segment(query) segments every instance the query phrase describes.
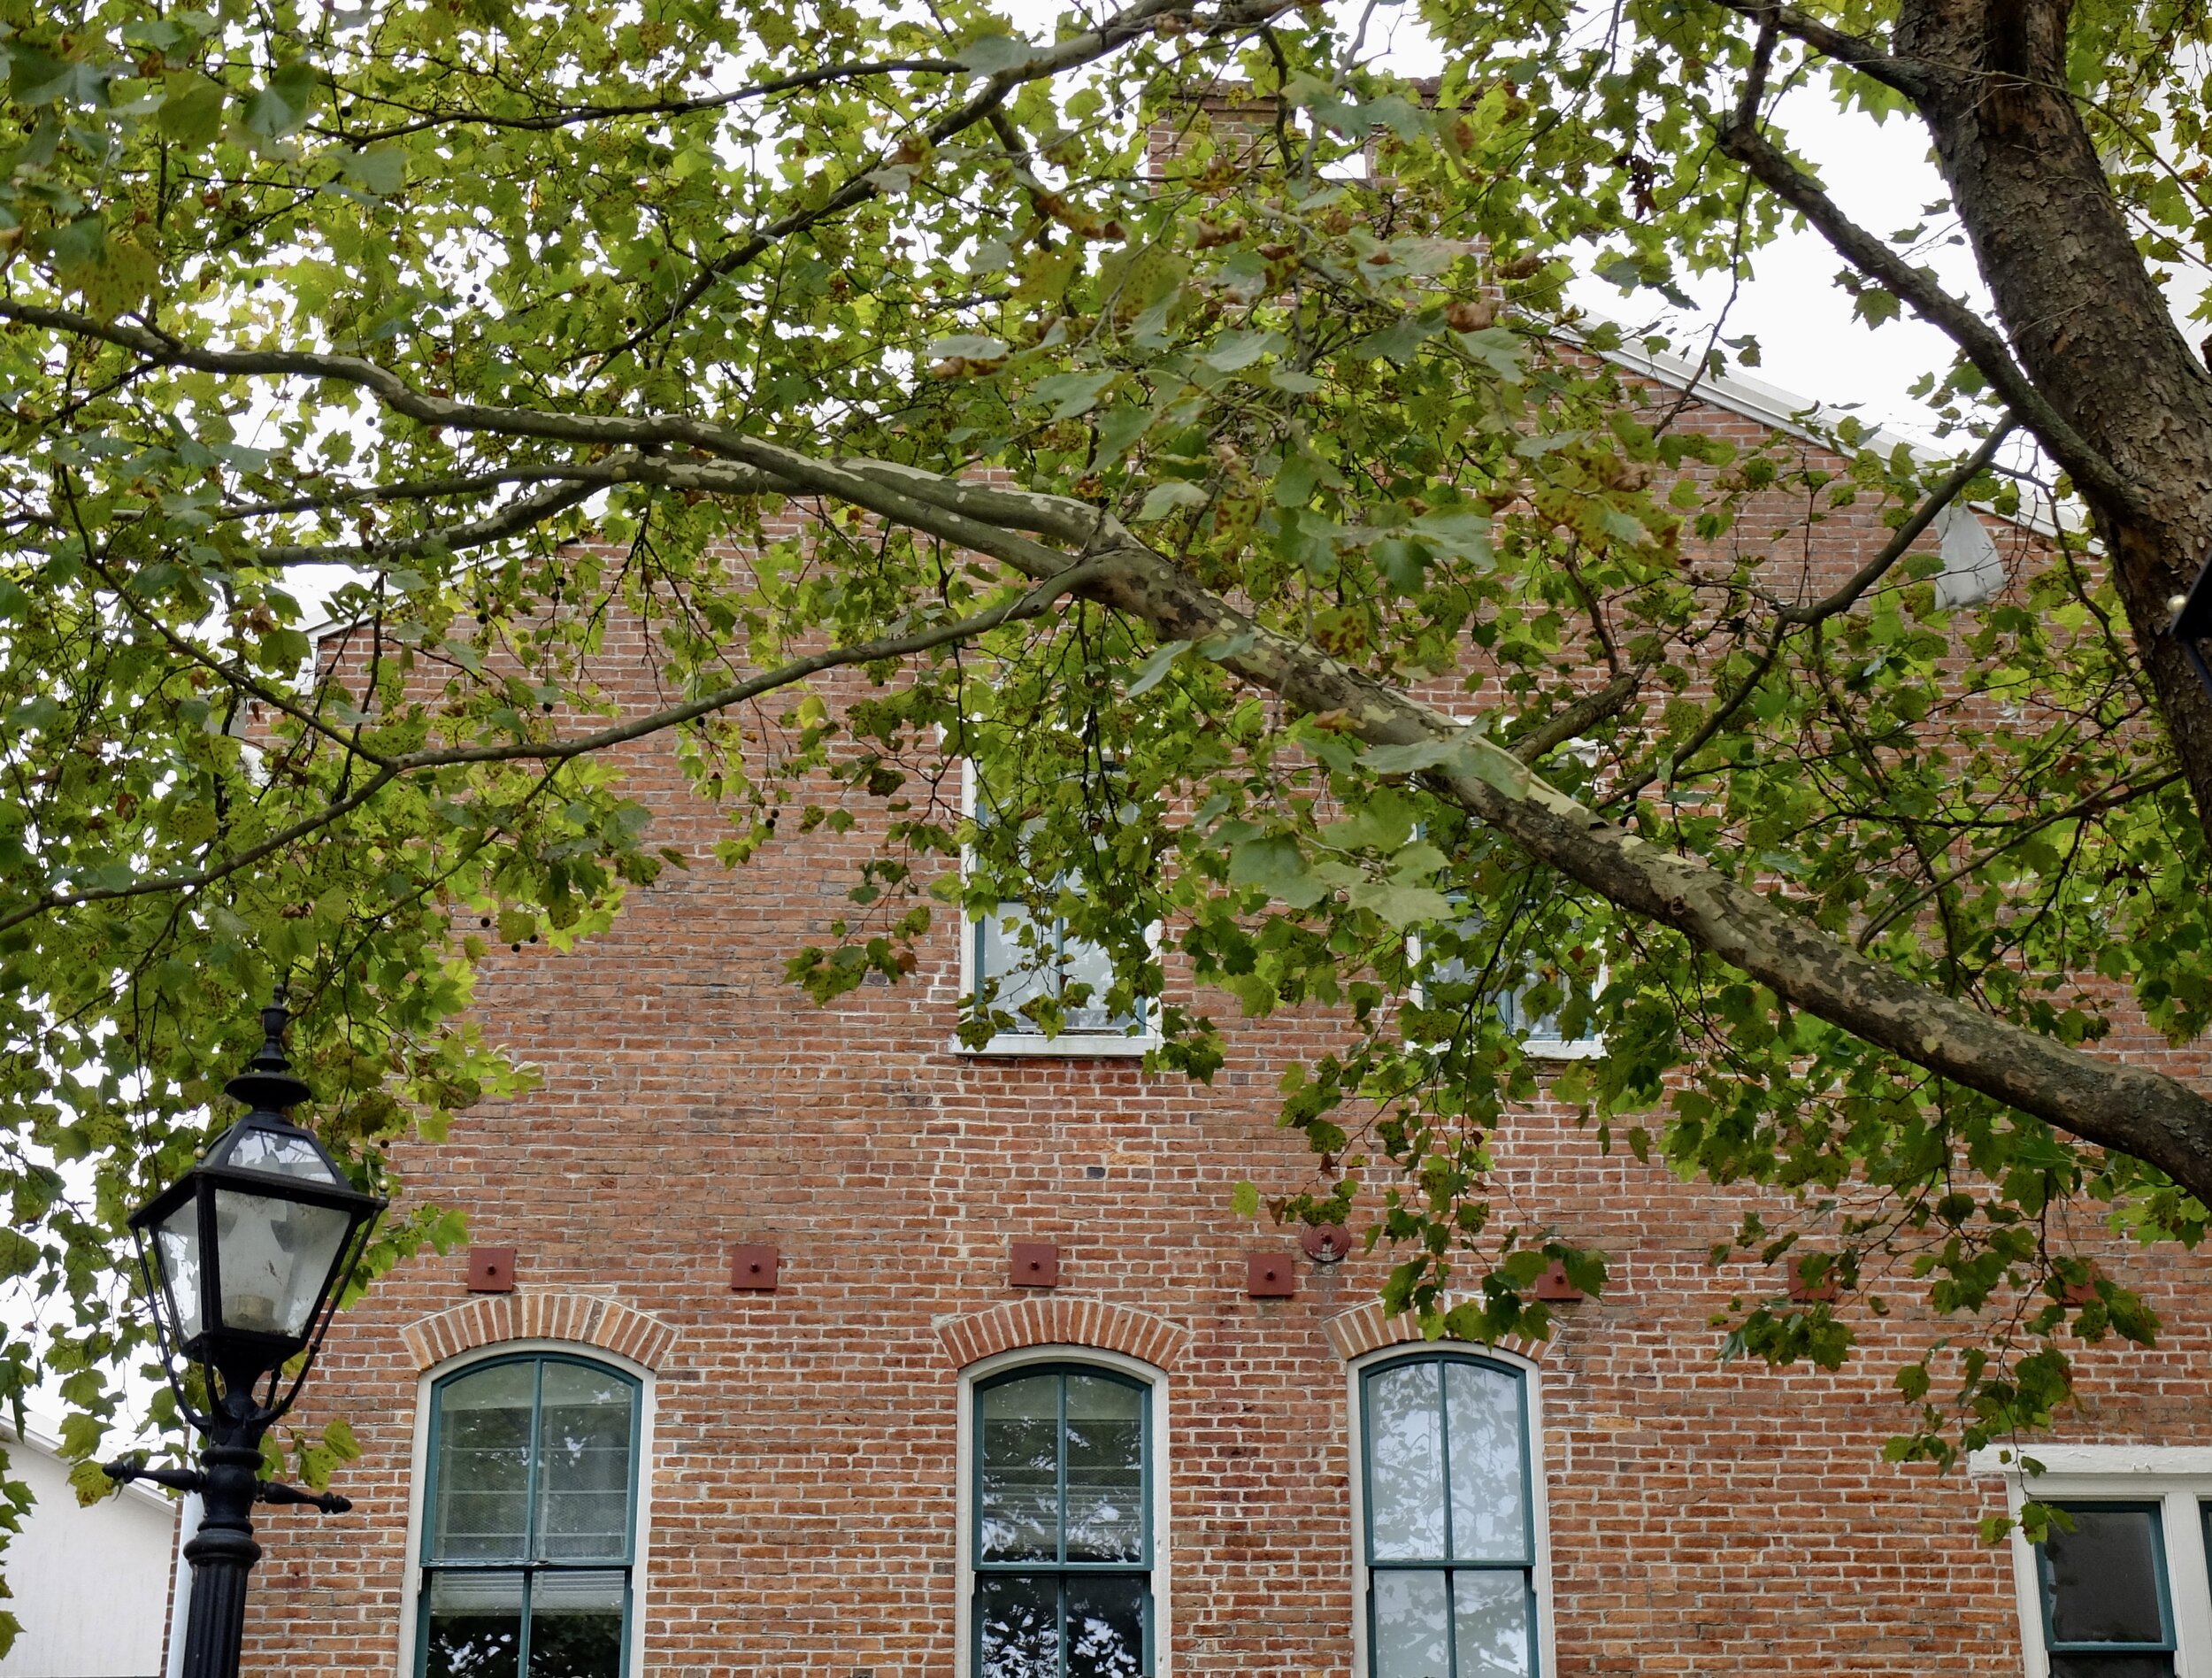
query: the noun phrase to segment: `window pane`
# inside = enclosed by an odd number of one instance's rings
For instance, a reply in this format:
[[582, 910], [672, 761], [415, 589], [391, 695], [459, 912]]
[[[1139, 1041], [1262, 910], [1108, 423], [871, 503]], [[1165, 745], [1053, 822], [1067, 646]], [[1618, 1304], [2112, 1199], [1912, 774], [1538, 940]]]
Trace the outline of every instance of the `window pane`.
[[541, 1572], [532, 1580], [529, 1678], [618, 1678], [621, 1670], [626, 1580], [621, 1572]]
[[2160, 1589], [2161, 1532], [2154, 1509], [2069, 1507], [2076, 1530], [2062, 1534], [2055, 1525], [2046, 1543], [2052, 1639], [2055, 1643], [2162, 1643], [2168, 1641]]
[[980, 1578], [976, 1588], [980, 1678], [1058, 1678], [1057, 1588], [1051, 1576], [996, 1575]]
[[1066, 1379], [1066, 1559], [1072, 1561], [1141, 1561], [1144, 1558], [1143, 1476], [1142, 1472], [1144, 1393], [1128, 1383], [1094, 1375], [1071, 1374]]
[[986, 1388], [979, 1396], [978, 1559], [982, 1561], [1056, 1559], [1059, 1512], [1058, 1466], [1059, 1375], [1042, 1373]]
[[1462, 1571], [1452, 1575], [1452, 1590], [1458, 1678], [1529, 1678], [1532, 1669], [1526, 1576], [1517, 1571]]
[[432, 1574], [425, 1610], [427, 1622], [425, 1678], [517, 1678], [524, 1587], [523, 1575], [518, 1573]]
[[[1114, 1015], [1105, 1004], [1114, 980], [1111, 958], [1102, 947], [1080, 938], [1064, 938], [1062, 976], [1065, 988], [1079, 983], [1088, 987], [1087, 999], [1082, 1006], [1069, 1005], [1065, 1012], [1065, 1024], [1068, 1029], [1092, 1031], [1121, 1031], [1134, 1022], [1134, 1014]], [[1073, 994], [1071, 988], [1063, 993]]]
[[2161, 1653], [2142, 1653], [2104, 1655], [2076, 1653], [2052, 1656], [2050, 1666], [2051, 1678], [2176, 1678], [2172, 1656]]
[[538, 1554], [549, 1559], [622, 1560], [628, 1555], [629, 1491], [634, 1388], [611, 1371], [569, 1363], [550, 1361], [543, 1366], [538, 1450]]
[[1447, 1577], [1442, 1572], [1390, 1571], [1372, 1574], [1374, 1678], [1452, 1678], [1448, 1666]]
[[[985, 981], [996, 979], [999, 987], [989, 1006], [1017, 1017], [1011, 1030], [1036, 1032], [1041, 1028], [1020, 1012], [1028, 1001], [1053, 994], [1053, 940], [1050, 928], [1036, 928], [1026, 907], [1002, 902], [998, 908], [978, 918], [978, 994], [982, 994]], [[1033, 947], [1025, 943], [1025, 934], [1035, 940]]]
[[1455, 1361], [1444, 1365], [1448, 1426], [1453, 1558], [1457, 1559], [1529, 1560], [1530, 1538], [1525, 1508], [1519, 1379], [1493, 1366]]
[[1127, 1578], [1087, 1578], [1078, 1576], [1067, 1580], [1065, 1625], [1067, 1645], [1067, 1678], [1139, 1678], [1144, 1672], [1144, 1622], [1147, 1589], [1142, 1580]]
[[1443, 954], [1432, 944], [1423, 952], [1426, 981], [1438, 986], [1466, 985], [1474, 982], [1480, 974], [1479, 965], [1471, 958], [1484, 925], [1479, 916], [1460, 920], [1452, 929], [1463, 945], [1457, 954]]
[[1378, 1559], [1444, 1559], [1445, 1543], [1439, 1364], [1427, 1361], [1392, 1366], [1367, 1376], [1367, 1487], [1371, 1507], [1371, 1557]]
[[450, 1380], [439, 1387], [438, 1446], [434, 1473], [436, 1495], [430, 1551], [432, 1559], [523, 1559], [526, 1553], [531, 1417], [536, 1378], [536, 1366], [525, 1362], [503, 1364]]

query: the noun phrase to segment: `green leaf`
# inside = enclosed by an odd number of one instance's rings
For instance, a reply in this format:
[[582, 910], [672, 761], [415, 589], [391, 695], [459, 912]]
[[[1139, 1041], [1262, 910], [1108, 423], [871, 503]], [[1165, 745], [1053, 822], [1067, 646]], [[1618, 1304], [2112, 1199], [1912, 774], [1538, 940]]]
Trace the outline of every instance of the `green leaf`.
[[1141, 668], [1125, 690], [1127, 696], [1133, 698], [1148, 692], [1165, 678], [1175, 663], [1194, 644], [1188, 640], [1175, 640], [1161, 644]]
[[1052, 375], [1039, 381], [1030, 391], [1030, 401], [1053, 409], [1049, 418], [1056, 421], [1075, 418], [1090, 412], [1105, 389], [1112, 383], [1115, 374], [1109, 373], [1068, 373]]
[[1394, 927], [1402, 928], [1452, 918], [1453, 912], [1448, 898], [1434, 889], [1394, 880], [1369, 881], [1353, 887], [1348, 895], [1352, 905], [1374, 912]]
[[221, 86], [198, 73], [185, 72], [165, 78], [164, 101], [155, 119], [163, 137], [196, 150], [214, 141], [221, 130], [226, 95]]
[[1171, 480], [1156, 484], [1148, 492], [1136, 517], [1138, 522], [1147, 522], [1160, 520], [1179, 508], [1202, 505], [1207, 499], [1207, 491], [1198, 484]]
[[1235, 845], [1230, 852], [1229, 881], [1233, 886], [1263, 888], [1271, 897], [1294, 908], [1309, 908], [1328, 894], [1326, 886], [1312, 875], [1295, 840], [1286, 835], [1263, 835]]
[[1002, 360], [1009, 354], [1009, 346], [998, 338], [984, 335], [957, 334], [940, 338], [930, 344], [927, 353], [932, 359], [959, 359], [986, 363]]
[[993, 74], [1026, 64], [1038, 50], [1028, 42], [1010, 35], [997, 35], [981, 37], [968, 43], [958, 55], [958, 62], [967, 68], [986, 74]]
[[279, 67], [265, 85], [249, 96], [243, 112], [243, 124], [252, 133], [272, 140], [283, 138], [304, 127], [320, 96], [324, 79], [313, 66], [303, 60], [294, 60]]
[[1279, 334], [1267, 331], [1234, 331], [1222, 335], [1214, 348], [1202, 358], [1206, 365], [1222, 372], [1240, 371], [1281, 347], [1284, 342]]
[[400, 190], [406, 178], [406, 153], [398, 146], [381, 146], [341, 155], [341, 165], [348, 179], [363, 191], [387, 196]]
[[0, 1228], [0, 1282], [12, 1281], [29, 1274], [37, 1268], [42, 1258], [40, 1247], [20, 1230]]

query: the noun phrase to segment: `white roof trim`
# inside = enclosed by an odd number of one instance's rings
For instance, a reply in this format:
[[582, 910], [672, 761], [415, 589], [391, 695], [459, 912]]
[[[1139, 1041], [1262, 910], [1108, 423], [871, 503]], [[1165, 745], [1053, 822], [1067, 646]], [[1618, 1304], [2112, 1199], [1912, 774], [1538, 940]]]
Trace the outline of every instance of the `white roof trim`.
[[[11, 1420], [0, 1415], [0, 1443], [24, 1445], [53, 1461], [65, 1472], [72, 1465], [61, 1447], [60, 1438], [27, 1414], [25, 1428], [19, 1436]], [[129, 1482], [120, 1488], [123, 1497], [136, 1498], [174, 1520], [178, 1505], [165, 1491], [143, 1482]]]
[[[1849, 413], [1740, 373], [1713, 373], [1678, 356], [1624, 346], [1613, 350], [1591, 351], [1605, 361], [1666, 387], [1817, 446], [1835, 450], [1836, 443], [1813, 428], [1816, 425], [1839, 423]], [[1915, 459], [1927, 465], [1949, 459], [1920, 442], [1882, 426], [1872, 426], [1866, 434], [1864, 446], [1886, 450], [1903, 446]], [[1971, 504], [1977, 511], [2047, 537], [2060, 533], [2047, 511], [2032, 506], [2024, 495], [2022, 511], [2010, 514], [2001, 513], [1986, 501]], [[1561, 339], [1587, 349], [1582, 335], [1564, 327], [1548, 328]], [[2072, 532], [2085, 528], [2078, 511], [2065, 509], [2064, 527]]]

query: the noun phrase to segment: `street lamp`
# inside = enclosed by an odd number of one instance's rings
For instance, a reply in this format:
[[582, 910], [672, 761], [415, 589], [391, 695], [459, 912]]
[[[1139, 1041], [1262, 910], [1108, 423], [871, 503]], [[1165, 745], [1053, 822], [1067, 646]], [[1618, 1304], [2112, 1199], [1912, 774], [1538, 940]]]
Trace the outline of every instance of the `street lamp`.
[[[261, 1443], [269, 1427], [291, 1406], [326, 1332], [340, 1293], [387, 1201], [355, 1189], [316, 1137], [285, 1116], [311, 1092], [292, 1072], [281, 1043], [289, 1015], [280, 1003], [261, 1011], [265, 1043], [225, 1091], [250, 1109], [190, 1170], [129, 1219], [165, 1372], [185, 1418], [206, 1440], [199, 1471], [147, 1468], [129, 1459], [105, 1466], [115, 1480], [147, 1479], [203, 1497], [204, 1518], [183, 1553], [193, 1567], [181, 1678], [234, 1678], [238, 1674], [248, 1575], [261, 1554], [250, 1520], [255, 1502], [307, 1505], [337, 1514], [351, 1507], [344, 1498], [260, 1480]], [[204, 1402], [196, 1403], [185, 1376], [196, 1364]]]

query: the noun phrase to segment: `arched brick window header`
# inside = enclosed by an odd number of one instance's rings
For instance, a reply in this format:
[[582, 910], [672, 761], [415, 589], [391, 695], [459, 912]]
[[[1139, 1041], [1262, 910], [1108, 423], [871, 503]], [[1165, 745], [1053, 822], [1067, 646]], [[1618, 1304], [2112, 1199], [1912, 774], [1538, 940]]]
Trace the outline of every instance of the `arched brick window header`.
[[531, 1291], [480, 1298], [419, 1320], [401, 1331], [419, 1373], [481, 1346], [513, 1340], [548, 1340], [571, 1342], [617, 1354], [657, 1372], [677, 1341], [679, 1331], [658, 1320], [599, 1296]]
[[1141, 1311], [1095, 1301], [1055, 1296], [1005, 1305], [938, 1324], [938, 1333], [953, 1364], [960, 1368], [1001, 1352], [1033, 1346], [1071, 1345], [1119, 1352], [1164, 1371], [1171, 1368], [1192, 1336], [1187, 1327]]
[[[1386, 1316], [1380, 1300], [1372, 1300], [1326, 1320], [1322, 1326], [1331, 1346], [1340, 1359], [1348, 1363], [1362, 1356], [1397, 1345], [1423, 1340], [1417, 1318], [1410, 1312], [1394, 1317]], [[1501, 1348], [1535, 1363], [1540, 1361], [1549, 1343], [1513, 1336], [1498, 1343]], [[1478, 1344], [1448, 1340], [1441, 1343]]]

